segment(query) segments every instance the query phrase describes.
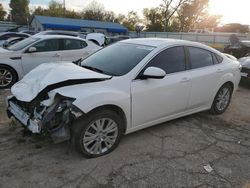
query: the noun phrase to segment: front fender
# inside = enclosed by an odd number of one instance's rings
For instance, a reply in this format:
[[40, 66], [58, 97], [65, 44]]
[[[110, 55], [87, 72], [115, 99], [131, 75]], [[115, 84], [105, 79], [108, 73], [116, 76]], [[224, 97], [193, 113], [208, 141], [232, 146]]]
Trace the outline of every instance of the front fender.
[[89, 87], [85, 86], [84, 89], [78, 86], [71, 86], [66, 88], [68, 89], [61, 89], [55, 90], [55, 92], [68, 97], [75, 98], [75, 101], [72, 103], [86, 114], [96, 108], [107, 105], [113, 105], [118, 107], [123, 110], [124, 113], [126, 117], [127, 122], [127, 126], [129, 129], [130, 123], [130, 108], [131, 104], [130, 95], [129, 89], [128, 92], [120, 90], [110, 88], [110, 87], [105, 88], [99, 87], [93, 86], [95, 87]]
[[90, 95], [80, 97], [82, 98], [78, 98], [72, 103], [84, 112], [87, 113], [96, 108], [100, 106], [107, 105], [115, 105], [119, 107], [124, 110], [125, 109], [129, 109], [130, 103], [130, 95], [128, 94], [117, 91], [104, 91], [97, 93], [93, 93]]

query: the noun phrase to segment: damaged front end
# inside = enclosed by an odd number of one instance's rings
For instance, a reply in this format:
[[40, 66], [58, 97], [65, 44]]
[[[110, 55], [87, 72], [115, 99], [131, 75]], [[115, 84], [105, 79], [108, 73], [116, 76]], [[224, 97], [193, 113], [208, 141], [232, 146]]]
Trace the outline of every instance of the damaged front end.
[[78, 118], [84, 114], [82, 111], [72, 104], [75, 99], [63, 96], [59, 94], [54, 95], [56, 96], [49, 96], [43, 97], [43, 100], [34, 100], [30, 102], [25, 102], [18, 100], [14, 97], [9, 97], [7, 100], [7, 113], [9, 118], [13, 116], [16, 119], [27, 129], [33, 133], [45, 135], [49, 135], [52, 138], [53, 142], [58, 143], [64, 141], [69, 140], [71, 136], [70, 133], [70, 126], [73, 121]]

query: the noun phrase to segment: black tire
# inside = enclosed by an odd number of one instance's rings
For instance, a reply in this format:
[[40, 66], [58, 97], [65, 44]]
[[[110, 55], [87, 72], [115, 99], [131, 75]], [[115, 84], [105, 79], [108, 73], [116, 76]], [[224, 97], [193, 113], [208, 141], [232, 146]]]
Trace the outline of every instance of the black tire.
[[[215, 97], [211, 108], [210, 111], [211, 114], [218, 115], [224, 113], [228, 107], [231, 101], [232, 94], [233, 90], [232, 86], [228, 83], [225, 84], [220, 88]], [[218, 102], [220, 93], [225, 89], [228, 89], [229, 94], [229, 98], [227, 103], [223, 109], [219, 109], [217, 104]]]
[[[13, 69], [9, 67], [4, 65], [0, 65], [0, 89], [4, 89], [9, 88], [16, 83], [18, 78], [17, 79], [17, 75], [16, 73]], [[2, 76], [3, 71], [7, 71], [9, 73], [8, 76], [9, 80], [11, 76], [11, 81], [8, 83], [7, 84], [4, 80], [5, 78], [3, 74]]]
[[[98, 157], [104, 155], [105, 155], [113, 151], [118, 145], [120, 141], [123, 134], [123, 131], [124, 123], [121, 117], [115, 112], [111, 110], [107, 109], [102, 109], [91, 112], [84, 117], [79, 119], [75, 122], [73, 123], [72, 130], [72, 143], [76, 150], [85, 156], [85, 157], [90, 158]], [[102, 153], [98, 154], [90, 153], [85, 147], [83, 143], [83, 139], [86, 132], [90, 127], [92, 123], [103, 118], [107, 118], [112, 120], [116, 123], [118, 132], [114, 144], [106, 151]]]

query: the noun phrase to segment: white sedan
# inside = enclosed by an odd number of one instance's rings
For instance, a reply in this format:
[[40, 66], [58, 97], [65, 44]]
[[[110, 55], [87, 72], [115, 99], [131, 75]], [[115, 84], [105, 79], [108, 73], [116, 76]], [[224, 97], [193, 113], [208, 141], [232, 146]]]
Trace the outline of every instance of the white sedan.
[[76, 149], [88, 157], [97, 157], [108, 153], [115, 149], [123, 135], [170, 120], [209, 109], [214, 114], [222, 114], [228, 108], [233, 92], [237, 89], [240, 79], [240, 71], [241, 67], [238, 61], [233, 60], [216, 50], [202, 44], [187, 41], [160, 39], [132, 39], [116, 43], [101, 50], [87, 58], [78, 66], [71, 63], [51, 64], [44, 64], [38, 67], [25, 76], [23, 80], [14, 85], [11, 90], [13, 95], [8, 98], [7, 110], [9, 117], [14, 116], [25, 128], [34, 133], [50, 135], [55, 142], [71, 139], [75, 145]]
[[43, 63], [61, 61], [74, 61], [87, 56], [102, 48], [89, 41], [76, 37], [67, 36], [59, 35], [37, 35], [28, 38], [24, 40], [13, 45], [6, 49], [0, 48], [0, 89], [7, 88], [13, 85], [17, 81], [19, 80], [32, 69]]

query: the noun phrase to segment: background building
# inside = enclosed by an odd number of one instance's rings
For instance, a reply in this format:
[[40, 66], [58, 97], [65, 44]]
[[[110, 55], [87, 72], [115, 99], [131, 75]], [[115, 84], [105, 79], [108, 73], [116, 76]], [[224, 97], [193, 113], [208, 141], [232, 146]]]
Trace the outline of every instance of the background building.
[[94, 21], [90, 20], [74, 19], [57, 17], [39, 16], [35, 15], [32, 19], [30, 25], [31, 29], [35, 31], [36, 32], [47, 30], [67, 30], [71, 31], [92, 32], [97, 32], [101, 33], [114, 35], [117, 34], [127, 34], [129, 30], [125, 27], [117, 23], [111, 22]]

